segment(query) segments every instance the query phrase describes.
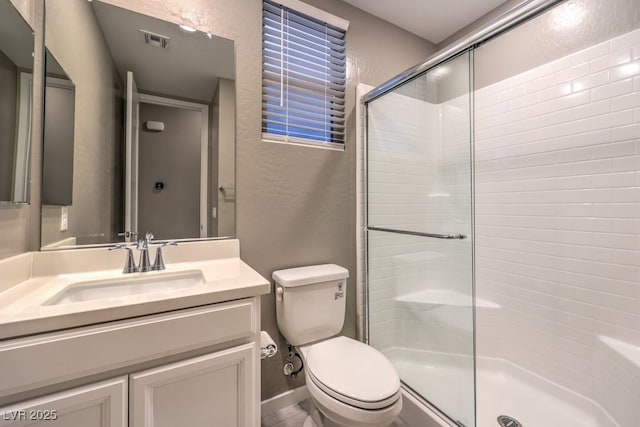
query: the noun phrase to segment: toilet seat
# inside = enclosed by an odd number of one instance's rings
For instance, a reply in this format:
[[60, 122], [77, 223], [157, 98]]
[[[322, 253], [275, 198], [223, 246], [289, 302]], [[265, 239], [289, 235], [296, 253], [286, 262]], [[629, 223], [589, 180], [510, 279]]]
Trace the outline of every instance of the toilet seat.
[[402, 408], [402, 397], [398, 398], [392, 405], [379, 409], [363, 409], [355, 407], [332, 397], [319, 388], [314, 380], [310, 380], [306, 383], [313, 402], [320, 412], [329, 420], [334, 422], [327, 425], [335, 425], [349, 427], [387, 427], [397, 418]]
[[307, 378], [326, 394], [341, 402], [361, 409], [372, 410], [384, 408], [394, 404], [400, 397], [400, 380], [395, 370], [389, 361], [377, 350], [363, 343], [343, 336], [340, 336], [299, 348], [305, 361]]
[[401, 397], [401, 392], [399, 391], [386, 399], [374, 402], [368, 402], [356, 399], [354, 399], [339, 393], [331, 389], [314, 377], [311, 371], [307, 370], [306, 375], [307, 380], [313, 382], [313, 384], [328, 396], [340, 402], [358, 409], [369, 410], [375, 410], [387, 408], [395, 403]]

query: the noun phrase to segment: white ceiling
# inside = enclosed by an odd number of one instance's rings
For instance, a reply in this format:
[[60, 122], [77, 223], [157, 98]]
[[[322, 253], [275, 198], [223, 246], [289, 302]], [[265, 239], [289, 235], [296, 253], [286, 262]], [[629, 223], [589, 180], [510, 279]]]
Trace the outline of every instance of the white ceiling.
[[343, 1], [394, 24], [431, 42], [437, 44], [495, 8], [506, 1], [504, 0], [402, 0], [398, 1], [380, 0], [343, 0]]

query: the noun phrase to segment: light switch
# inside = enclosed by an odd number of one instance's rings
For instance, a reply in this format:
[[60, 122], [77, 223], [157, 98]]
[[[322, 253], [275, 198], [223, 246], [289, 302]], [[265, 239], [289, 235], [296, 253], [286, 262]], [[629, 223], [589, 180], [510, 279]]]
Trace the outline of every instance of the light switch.
[[68, 229], [68, 206], [61, 206], [60, 225], [60, 231], [67, 231]]

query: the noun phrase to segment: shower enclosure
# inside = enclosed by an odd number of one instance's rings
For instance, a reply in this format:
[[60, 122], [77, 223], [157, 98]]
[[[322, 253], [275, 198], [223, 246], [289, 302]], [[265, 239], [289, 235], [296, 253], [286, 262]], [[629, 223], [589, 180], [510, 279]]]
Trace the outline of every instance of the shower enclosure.
[[467, 51], [418, 76], [387, 94], [368, 103], [367, 110], [368, 229], [369, 303], [369, 343], [382, 351], [394, 364], [406, 385], [467, 426], [473, 426], [474, 377], [473, 372], [472, 225], [471, 158], [471, 53]]
[[425, 404], [425, 413], [438, 414], [453, 426], [635, 427], [640, 419], [640, 162], [640, 10], [636, 0], [569, 0], [561, 2], [529, 1], [541, 7], [518, 17], [510, 16], [447, 51], [379, 87], [363, 98], [365, 112], [366, 339], [393, 362], [406, 389]]

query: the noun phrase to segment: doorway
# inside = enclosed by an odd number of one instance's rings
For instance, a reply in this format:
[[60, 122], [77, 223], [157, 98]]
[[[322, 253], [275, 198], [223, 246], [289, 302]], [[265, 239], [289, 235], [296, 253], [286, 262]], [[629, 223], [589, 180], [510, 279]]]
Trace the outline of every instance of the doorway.
[[208, 133], [208, 106], [160, 97], [140, 94], [140, 103], [138, 169], [138, 234], [143, 235], [147, 232], [152, 232], [157, 240], [166, 240], [179, 236], [183, 238], [207, 237], [207, 219]]

